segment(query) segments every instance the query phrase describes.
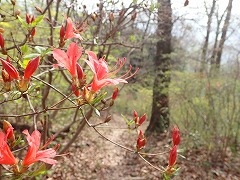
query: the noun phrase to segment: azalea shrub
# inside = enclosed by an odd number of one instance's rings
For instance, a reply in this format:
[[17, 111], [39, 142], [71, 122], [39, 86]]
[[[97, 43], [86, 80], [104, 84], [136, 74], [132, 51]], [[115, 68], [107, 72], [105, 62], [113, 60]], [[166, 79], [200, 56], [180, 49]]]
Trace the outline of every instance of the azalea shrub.
[[[2, 131], [0, 131], [0, 163], [2, 166], [1, 177], [5, 176], [8, 178], [28, 178], [45, 174], [52, 166], [57, 163], [59, 158], [68, 154], [68, 150], [71, 145], [78, 140], [77, 138], [85, 125], [94, 129], [96, 133], [118, 146], [130, 152], [135, 153], [147, 162], [147, 160], [143, 157], [149, 155], [143, 150], [147, 143], [144, 132], [138, 128], [147, 120], [147, 114], [139, 115], [134, 109], [132, 119], [126, 118], [123, 114], [123, 118], [126, 122], [128, 129], [136, 131], [137, 137], [135, 142], [132, 142], [134, 148], [130, 149], [119, 144], [106, 137], [98, 131], [97, 126], [111, 121], [111, 116], [109, 110], [114, 104], [118, 97], [119, 91], [118, 84], [127, 84], [129, 79], [138, 73], [139, 68], [134, 69], [128, 63], [126, 58], [118, 58], [113, 66], [108, 60], [107, 57], [94, 51], [94, 47], [89, 49], [84, 44], [86, 36], [85, 31], [87, 22], [73, 22], [71, 17], [64, 17], [63, 24], [56, 22], [54, 23], [47, 17], [46, 12], [51, 12], [48, 4], [45, 10], [35, 6], [38, 14], [34, 15], [25, 14], [18, 11], [13, 11], [13, 14], [7, 14], [2, 21], [5, 22], [9, 18], [14, 18], [14, 23], [18, 24], [21, 28], [25, 36], [18, 35], [13, 38], [13, 43], [9, 43], [10, 39], [4, 28], [0, 28], [0, 49], [1, 53], [0, 57], [1, 65], [1, 108], [0, 116], [2, 123]], [[167, 152], [169, 155], [168, 167], [160, 167], [156, 168], [167, 178], [174, 174], [178, 169], [176, 165], [177, 155], [177, 151], [180, 140], [179, 130], [175, 126], [172, 133], [172, 143]], [[38, 36], [38, 32], [42, 27], [41, 23], [47, 22], [51, 37], [44, 40]], [[63, 133], [71, 130], [73, 134], [64, 146], [61, 146], [61, 140], [53, 141]], [[69, 123], [62, 126], [56, 117], [63, 110], [65, 114], [64, 116]], [[93, 125], [90, 119], [93, 114], [102, 118], [101, 122]], [[19, 122], [27, 122], [19, 133], [18, 124], [16, 120]], [[108, 112], [107, 116], [103, 118], [100, 115], [102, 111]], [[130, 21], [133, 21], [136, 17], [136, 12], [132, 14]], [[11, 1], [12, 8], [16, 7], [16, 1]], [[14, 110], [13, 106], [22, 103], [21, 106]], [[52, 128], [54, 123], [57, 127], [57, 130]], [[69, 118], [67, 114], [72, 115], [72, 111], [74, 116]], [[57, 28], [58, 32], [52, 33]], [[59, 83], [54, 83], [56, 78]], [[119, 16], [123, 15], [120, 11]], [[90, 17], [94, 20], [94, 16]]]

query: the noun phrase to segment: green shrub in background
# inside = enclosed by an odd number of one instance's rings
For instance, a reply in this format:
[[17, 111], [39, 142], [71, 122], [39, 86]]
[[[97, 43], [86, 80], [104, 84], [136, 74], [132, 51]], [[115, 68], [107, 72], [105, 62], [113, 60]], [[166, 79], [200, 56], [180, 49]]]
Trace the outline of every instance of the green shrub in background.
[[223, 73], [213, 77], [212, 78], [194, 73], [173, 72], [170, 92], [170, 100], [171, 122], [177, 123], [185, 134], [185, 140], [186, 148], [197, 147], [207, 147], [210, 153], [217, 150], [224, 156], [229, 146], [233, 150], [238, 148], [240, 128], [240, 82], [236, 75]]

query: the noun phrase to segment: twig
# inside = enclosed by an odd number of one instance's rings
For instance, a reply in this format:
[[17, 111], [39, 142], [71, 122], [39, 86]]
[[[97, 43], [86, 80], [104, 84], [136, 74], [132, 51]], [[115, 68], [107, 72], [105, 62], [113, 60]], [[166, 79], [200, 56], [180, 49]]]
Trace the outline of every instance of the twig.
[[30, 108], [33, 112], [34, 113], [33, 118], [33, 125], [35, 130], [37, 130], [37, 123], [36, 118], [37, 114], [29, 98], [29, 96], [30, 95], [26, 94], [26, 98], [29, 104]]

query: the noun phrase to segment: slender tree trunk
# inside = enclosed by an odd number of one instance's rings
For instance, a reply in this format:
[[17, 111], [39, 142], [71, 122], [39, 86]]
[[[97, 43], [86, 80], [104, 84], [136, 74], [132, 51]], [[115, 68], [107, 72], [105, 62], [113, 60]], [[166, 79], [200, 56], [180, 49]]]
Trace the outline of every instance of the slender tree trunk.
[[227, 13], [224, 23], [222, 30], [222, 33], [221, 38], [219, 44], [216, 60], [216, 66], [219, 70], [221, 61], [222, 53], [223, 49], [226, 38], [227, 32], [228, 29], [231, 16], [232, 4], [233, 0], [229, 0], [227, 9]]
[[208, 46], [209, 42], [209, 38], [211, 30], [212, 19], [216, 4], [216, 0], [213, 0], [212, 3], [211, 9], [209, 13], [207, 11], [207, 6], [205, 5], [206, 10], [208, 17], [207, 27], [207, 31], [204, 43], [202, 50], [201, 59], [201, 65], [200, 72], [203, 72], [205, 68], [205, 65], [207, 62], [206, 58], [207, 54]]
[[218, 44], [218, 38], [220, 34], [220, 26], [223, 20], [223, 18], [225, 14], [227, 9], [226, 9], [219, 19], [218, 15], [218, 11], [216, 12], [217, 26], [215, 36], [214, 45], [212, 49], [212, 53], [210, 59], [211, 68], [210, 69], [210, 74], [213, 74], [213, 70], [216, 68], [214, 67], [216, 63], [217, 50]]
[[157, 0], [160, 5], [158, 11], [158, 29], [157, 33], [159, 40], [157, 44], [157, 50], [155, 60], [154, 58], [155, 72], [156, 76], [155, 77], [153, 89], [153, 95], [152, 112], [151, 116], [150, 123], [147, 129], [147, 134], [151, 134], [155, 132], [158, 133], [163, 133], [169, 126], [169, 108], [168, 89], [170, 81], [170, 67], [171, 39], [172, 21], [172, 17], [171, 0]]

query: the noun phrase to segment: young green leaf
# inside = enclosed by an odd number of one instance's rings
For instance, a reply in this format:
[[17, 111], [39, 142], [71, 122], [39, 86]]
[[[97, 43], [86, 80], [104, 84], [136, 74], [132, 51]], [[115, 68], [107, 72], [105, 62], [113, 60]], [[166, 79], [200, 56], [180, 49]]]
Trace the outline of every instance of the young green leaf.
[[17, 16], [17, 18], [25, 28], [28, 28], [28, 24], [19, 16]]
[[107, 92], [104, 93], [93, 100], [91, 102], [92, 106], [93, 105], [101, 101], [107, 94]]
[[34, 27], [42, 21], [44, 17], [44, 15], [42, 15], [38, 16], [31, 24], [31, 27]]

